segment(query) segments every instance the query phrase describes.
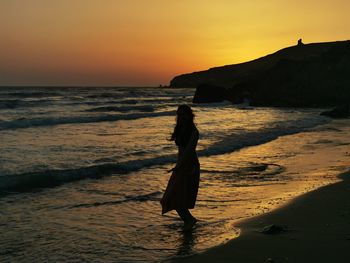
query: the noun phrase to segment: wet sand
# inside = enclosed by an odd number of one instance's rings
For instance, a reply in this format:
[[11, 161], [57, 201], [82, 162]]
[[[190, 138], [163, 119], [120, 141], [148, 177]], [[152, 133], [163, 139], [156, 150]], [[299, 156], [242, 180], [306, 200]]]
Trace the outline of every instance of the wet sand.
[[[341, 263], [350, 262], [350, 172], [339, 175], [342, 181], [319, 188], [294, 199], [282, 207], [263, 215], [239, 222], [235, 225], [241, 229], [241, 235], [237, 238], [224, 245], [213, 248], [201, 254], [181, 259], [176, 259], [176, 262], [233, 262], [237, 263], [262, 262], [295, 262], [299, 263], [308, 262], [334, 262]], [[282, 231], [278, 231], [273, 234], [265, 234], [260, 231], [271, 224], [282, 227]]]

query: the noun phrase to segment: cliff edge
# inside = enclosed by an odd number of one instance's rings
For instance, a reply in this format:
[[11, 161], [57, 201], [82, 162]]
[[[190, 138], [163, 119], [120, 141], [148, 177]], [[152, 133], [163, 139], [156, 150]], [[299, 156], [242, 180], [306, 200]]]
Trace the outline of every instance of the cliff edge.
[[208, 70], [180, 75], [171, 80], [170, 86], [176, 88], [197, 87], [194, 102], [210, 102], [212, 96], [216, 102], [218, 97], [223, 100], [228, 100], [234, 103], [238, 103], [248, 99], [252, 105], [261, 106], [276, 106], [307, 107], [329, 106], [350, 103], [350, 41], [344, 41], [304, 44], [299, 41], [298, 45], [285, 48], [274, 53], [248, 62], [212, 68]]

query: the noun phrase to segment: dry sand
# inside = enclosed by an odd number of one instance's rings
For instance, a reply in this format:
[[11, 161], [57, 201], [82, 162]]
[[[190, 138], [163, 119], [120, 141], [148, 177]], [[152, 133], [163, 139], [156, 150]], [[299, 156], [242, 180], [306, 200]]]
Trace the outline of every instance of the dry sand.
[[[263, 215], [239, 222], [236, 226], [241, 229], [241, 235], [237, 238], [224, 245], [213, 248], [201, 254], [192, 256], [187, 258], [177, 259], [176, 262], [232, 262], [236, 263], [263, 262], [293, 262], [297, 263], [310, 262], [350, 263], [350, 172], [339, 176], [344, 180], [318, 189], [294, 199], [283, 207]], [[278, 232], [274, 234], [265, 234], [260, 232], [264, 227], [272, 224], [285, 227], [286, 231]]]

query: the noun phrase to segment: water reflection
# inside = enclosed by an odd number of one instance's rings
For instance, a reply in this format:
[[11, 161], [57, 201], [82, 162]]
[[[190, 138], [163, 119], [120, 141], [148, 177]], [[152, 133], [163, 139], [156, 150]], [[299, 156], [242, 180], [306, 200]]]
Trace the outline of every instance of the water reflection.
[[[159, 201], [167, 182], [169, 165], [153, 167], [125, 175], [117, 175], [97, 180], [85, 180], [38, 192], [7, 196], [0, 199], [0, 248], [9, 255], [0, 254], [0, 261], [7, 262], [9, 257], [17, 262], [76, 261], [87, 262], [100, 261], [110, 262], [116, 259], [121, 262], [139, 261], [152, 262], [176, 256], [186, 256], [226, 242], [240, 234], [233, 226], [237, 220], [268, 211], [296, 195], [335, 180], [335, 176], [343, 166], [348, 163], [348, 146], [336, 142], [344, 142], [344, 136], [349, 136], [349, 131], [340, 132], [329, 130], [323, 133], [300, 134], [281, 138], [267, 144], [224, 155], [205, 157], [201, 157], [202, 172], [197, 205], [192, 214], [200, 220], [192, 232], [182, 232], [182, 223], [175, 214], [161, 216]], [[312, 144], [316, 150], [311, 154], [303, 145]]]
[[183, 256], [190, 255], [194, 253], [193, 248], [197, 239], [196, 236], [196, 230], [194, 229], [191, 231], [181, 231], [181, 235], [179, 243], [180, 244], [177, 250], [176, 256]]

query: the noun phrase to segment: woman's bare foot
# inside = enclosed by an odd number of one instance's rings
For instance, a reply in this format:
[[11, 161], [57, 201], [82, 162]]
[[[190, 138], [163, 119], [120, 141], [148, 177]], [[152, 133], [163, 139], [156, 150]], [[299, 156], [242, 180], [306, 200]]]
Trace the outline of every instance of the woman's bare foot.
[[197, 219], [193, 217], [191, 219], [187, 220], [184, 224], [183, 230], [186, 231], [190, 231], [196, 223], [197, 221]]

